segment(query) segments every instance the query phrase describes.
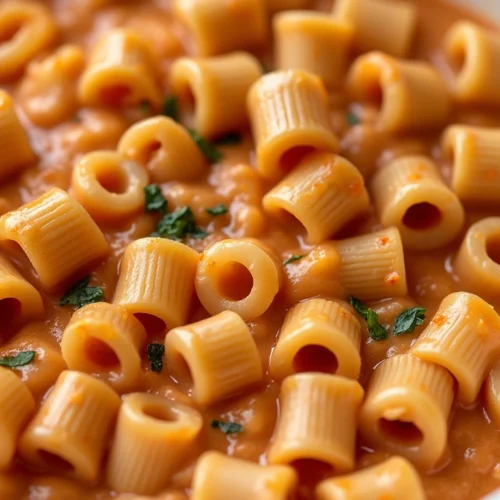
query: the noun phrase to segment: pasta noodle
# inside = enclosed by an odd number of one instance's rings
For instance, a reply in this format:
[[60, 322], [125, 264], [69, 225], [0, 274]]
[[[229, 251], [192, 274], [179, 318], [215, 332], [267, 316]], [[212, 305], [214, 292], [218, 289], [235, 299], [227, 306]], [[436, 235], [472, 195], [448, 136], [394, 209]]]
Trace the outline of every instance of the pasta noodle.
[[499, 387], [500, 379], [500, 362], [496, 361], [493, 365], [489, 373], [485, 383], [485, 407], [488, 413], [489, 418], [493, 421], [496, 426], [500, 426], [500, 385]]

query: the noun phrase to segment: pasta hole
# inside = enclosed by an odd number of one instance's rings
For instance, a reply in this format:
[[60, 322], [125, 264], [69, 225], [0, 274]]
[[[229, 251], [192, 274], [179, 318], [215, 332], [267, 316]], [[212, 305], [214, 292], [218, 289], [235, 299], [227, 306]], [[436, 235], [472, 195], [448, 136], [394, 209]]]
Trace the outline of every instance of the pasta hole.
[[467, 55], [465, 43], [461, 43], [455, 46], [453, 51], [450, 55], [449, 60], [451, 69], [455, 74], [459, 74], [463, 69], [466, 63], [466, 59]]
[[95, 365], [102, 369], [107, 371], [119, 368], [120, 366], [120, 361], [113, 349], [103, 342], [91, 336], [86, 342], [84, 349], [86, 357]]
[[405, 446], [413, 446], [421, 444], [423, 440], [423, 434], [417, 426], [411, 422], [407, 422], [399, 420], [389, 420], [382, 417], [379, 421], [379, 428], [381, 432], [385, 437]]
[[495, 263], [500, 265], [500, 233], [499, 235], [495, 235], [487, 239], [486, 244], [486, 249], [488, 257]]
[[131, 90], [128, 86], [121, 84], [116, 84], [103, 87], [100, 92], [100, 98], [103, 103], [109, 106], [113, 107], [117, 107], [122, 106], [126, 98], [131, 94]]
[[118, 194], [122, 194], [126, 192], [128, 188], [128, 181], [126, 176], [123, 171], [119, 168], [111, 170], [107, 170], [100, 172], [97, 177], [97, 180], [104, 189], [111, 193]]
[[238, 262], [230, 262], [223, 265], [218, 271], [217, 286], [219, 293], [226, 298], [233, 301], [239, 301], [245, 298], [250, 294], [253, 287], [253, 277], [247, 267]]
[[333, 475], [335, 469], [329, 464], [320, 460], [310, 459], [297, 459], [299, 460], [292, 461], [290, 465], [295, 469], [299, 477], [299, 484], [309, 487], [313, 487], [321, 481]]
[[12, 298], [6, 298], [0, 300], [0, 315], [1, 321], [3, 325], [10, 325], [14, 320], [20, 316], [21, 312], [21, 303], [18, 299]]
[[177, 419], [176, 415], [168, 408], [164, 406], [160, 405], [149, 405], [143, 408], [143, 413], [147, 416], [152, 418], [158, 420], [165, 422], [175, 422]]
[[39, 448], [38, 453], [39, 457], [52, 469], [65, 473], [71, 472], [74, 470], [74, 466], [69, 462], [63, 458], [56, 454], [47, 451]]
[[306, 345], [299, 350], [293, 359], [293, 367], [295, 372], [319, 372], [332, 374], [336, 373], [338, 366], [338, 361], [336, 356], [330, 350], [323, 346], [319, 345]]
[[298, 146], [290, 149], [284, 152], [279, 161], [279, 166], [283, 171], [287, 172], [291, 170], [300, 163], [304, 156], [311, 152], [315, 150], [315, 148], [308, 146]]
[[434, 205], [427, 202], [413, 204], [405, 213], [403, 219], [403, 224], [407, 227], [414, 230], [429, 230], [440, 224], [442, 217], [441, 211]]
[[192, 91], [191, 87], [187, 86], [183, 89], [182, 96], [180, 100], [182, 120], [188, 127], [193, 125], [196, 106], [196, 97]]
[[151, 142], [145, 149], [145, 153], [144, 163], [147, 164], [151, 162], [154, 158], [159, 150], [160, 150], [162, 145], [160, 141], [154, 140], [156, 141]]
[[164, 321], [156, 316], [145, 313], [136, 313], [135, 316], [142, 324], [147, 332], [148, 336], [160, 335], [164, 333], [166, 329], [166, 325]]
[[5, 26], [3, 30], [0, 31], [0, 43], [5, 43], [11, 41], [21, 29], [24, 25], [20, 22], [16, 23], [12, 23], [11, 25]]
[[370, 83], [372, 84], [368, 88], [367, 94], [369, 102], [378, 109], [382, 108], [383, 98], [383, 92], [382, 88], [378, 79], [377, 79]]

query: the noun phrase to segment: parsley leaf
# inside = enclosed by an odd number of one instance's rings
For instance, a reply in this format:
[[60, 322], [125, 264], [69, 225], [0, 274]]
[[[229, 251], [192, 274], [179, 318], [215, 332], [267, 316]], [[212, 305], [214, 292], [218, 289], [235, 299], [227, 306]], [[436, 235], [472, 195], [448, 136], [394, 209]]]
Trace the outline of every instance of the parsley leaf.
[[151, 236], [171, 239], [176, 241], [180, 241], [187, 236], [197, 239], [203, 239], [209, 234], [197, 226], [191, 209], [187, 206], [179, 208], [173, 212], [164, 216], [158, 223], [155, 232]]
[[398, 315], [395, 321], [393, 328], [393, 335], [397, 336], [406, 333], [412, 333], [416, 327], [422, 325], [425, 319], [426, 309], [422, 307], [417, 306], [417, 307], [410, 308], [403, 311]]
[[165, 98], [163, 103], [162, 114], [178, 122], [179, 118], [178, 97], [172, 95]]
[[151, 112], [152, 108], [152, 107], [151, 103], [147, 100], [142, 100], [140, 103], [140, 109], [143, 114], [147, 114]]
[[240, 144], [242, 140], [241, 136], [237, 133], [230, 133], [216, 140], [215, 143], [218, 145], [235, 145]]
[[243, 432], [244, 429], [242, 425], [234, 422], [226, 422], [219, 420], [212, 420], [210, 424], [212, 428], [218, 429], [225, 434], [234, 434]]
[[152, 184], [144, 187], [145, 202], [145, 212], [155, 212], [166, 213], [168, 205], [167, 201], [163, 195], [160, 187], [156, 184]]
[[364, 305], [360, 300], [355, 298], [351, 296], [350, 301], [351, 306], [364, 318], [367, 324], [370, 337], [374, 340], [378, 341], [387, 339], [388, 334], [386, 328], [380, 324], [378, 314], [373, 310]]
[[105, 299], [103, 289], [102, 287], [88, 286], [90, 281], [90, 276], [87, 276], [79, 282], [74, 285], [71, 289], [66, 292], [60, 300], [59, 305], [64, 306], [71, 305], [76, 307], [77, 309], [92, 303], [104, 301]]
[[285, 266], [290, 263], [300, 260], [306, 256], [304, 255], [299, 255], [293, 254], [285, 260], [283, 262], [283, 266]]
[[223, 156], [221, 152], [211, 143], [205, 139], [197, 132], [189, 128], [188, 131], [194, 141], [203, 154], [209, 161], [214, 162], [221, 160]]
[[163, 365], [163, 357], [165, 352], [165, 348], [163, 344], [159, 343], [152, 343], [147, 346], [147, 354], [151, 367], [152, 371], [159, 373], [162, 371]]
[[347, 122], [350, 126], [354, 126], [360, 123], [360, 119], [359, 118], [355, 113], [351, 112], [350, 111], [347, 115], [346, 120], [347, 118]]
[[0, 357], [0, 366], [8, 367], [9, 368], [13, 368], [26, 365], [32, 362], [35, 358], [36, 352], [31, 350], [26, 350], [28, 351], [23, 351], [14, 356], [6, 356]]
[[223, 215], [227, 213], [228, 211], [227, 207], [223, 204], [219, 204], [215, 206], [207, 208], [204, 210], [209, 214], [215, 216]]

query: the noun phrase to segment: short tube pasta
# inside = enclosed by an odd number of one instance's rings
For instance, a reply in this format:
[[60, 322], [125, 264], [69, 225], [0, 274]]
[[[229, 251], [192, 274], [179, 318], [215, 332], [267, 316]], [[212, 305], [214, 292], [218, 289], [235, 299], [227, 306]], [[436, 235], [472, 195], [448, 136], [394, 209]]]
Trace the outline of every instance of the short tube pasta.
[[193, 399], [200, 405], [208, 405], [230, 396], [259, 382], [263, 376], [263, 370], [258, 350], [248, 327], [239, 315], [229, 310], [212, 317], [183, 327], [176, 328], [168, 333], [165, 340], [167, 366], [172, 377], [181, 382], [188, 382], [191, 386]]
[[105, 303], [97, 303], [85, 306], [74, 313], [68, 325], [64, 331], [61, 343], [61, 351], [64, 359], [70, 369], [88, 373], [108, 383], [118, 391], [130, 390], [137, 383], [141, 373], [141, 360], [140, 351], [146, 339], [146, 333], [140, 321], [124, 309]]
[[370, 207], [370, 201], [362, 176], [356, 167], [348, 161], [341, 157], [330, 153], [315, 152], [305, 155], [296, 168], [269, 192], [263, 197], [263, 207], [270, 214], [279, 217], [283, 215], [292, 215], [306, 228], [308, 243], [315, 244], [320, 243], [334, 235], [348, 223], [356, 218], [368, 212]]
[[246, 321], [260, 316], [269, 308], [280, 288], [282, 281], [282, 269], [275, 255], [259, 241], [251, 239], [228, 239], [214, 244], [204, 252], [197, 268], [195, 285], [197, 294], [200, 301], [210, 314], [214, 315], [225, 310], [235, 311]]
[[462, 228], [465, 216], [463, 208], [457, 197], [446, 185], [440, 175], [437, 167], [429, 158], [421, 156], [405, 156], [393, 161], [375, 174], [371, 182], [371, 187], [370, 191], [381, 222], [385, 227], [397, 227], [399, 231], [405, 248], [417, 250], [429, 250], [441, 247], [455, 239]]
[[437, 128], [444, 125], [451, 111], [452, 101], [444, 80], [435, 68], [428, 63], [416, 61], [398, 60], [380, 52], [371, 52], [357, 58], [353, 64], [347, 77], [347, 88], [354, 98], [374, 105], [378, 110], [378, 124], [384, 130], [391, 132], [401, 132]]
[[492, 366], [485, 383], [484, 394], [485, 401], [484, 404], [489, 417], [497, 427], [500, 427], [500, 361], [496, 361]]
[[270, 364], [270, 373], [274, 379], [281, 380], [294, 373], [314, 371], [335, 374], [354, 379], [359, 377], [361, 366], [360, 346], [361, 342], [361, 327], [358, 320], [346, 304], [317, 298], [313, 298], [298, 304], [287, 313], [276, 345], [271, 355]]
[[[270, 73], [260, 78], [251, 88], [247, 97], [247, 106], [256, 146], [257, 169], [263, 177], [273, 180], [278, 180], [288, 173], [302, 158], [305, 153], [314, 150], [326, 150], [334, 153], [338, 151], [339, 143], [331, 128], [328, 113], [328, 96], [320, 78], [306, 71], [298, 70], [290, 70]], [[285, 114], [282, 109], [288, 110]]]
[[192, 492], [192, 500], [220, 500], [232, 498], [243, 500], [254, 500], [259, 497], [268, 500], [280, 500], [291, 497], [298, 483], [297, 475], [291, 466], [275, 465], [262, 466], [255, 463], [228, 456], [215, 451], [207, 451], [198, 460], [194, 474]]
[[120, 139], [117, 150], [122, 155], [146, 167], [150, 174], [151, 178], [154, 182], [163, 183], [171, 181], [181, 181], [198, 180], [207, 170], [208, 165], [200, 150], [184, 127], [167, 117], [156, 117], [143, 120], [131, 126]]
[[391, 453], [403, 456], [424, 469], [429, 469], [439, 460], [445, 450], [448, 433], [448, 419], [454, 395], [453, 388], [453, 379], [447, 370], [438, 365], [424, 361], [407, 354], [391, 356], [378, 365], [369, 383], [364, 404], [361, 408], [359, 430], [368, 445], [384, 449]]
[[203, 421], [199, 412], [187, 406], [156, 395], [134, 393], [125, 396], [119, 412], [114, 439], [107, 465], [107, 482], [114, 491], [146, 495], [155, 495], [167, 486], [171, 474], [193, 444], [202, 427]]
[[[221, 56], [209, 58], [179, 58], [173, 64], [170, 71], [170, 82], [171, 90], [179, 99], [181, 116], [184, 123], [195, 130], [204, 137], [213, 138], [231, 132], [239, 131], [249, 125], [246, 110], [246, 94], [253, 83], [258, 80], [262, 73], [259, 61], [252, 55], [242, 52], [236, 52]], [[221, 112], [221, 102], [224, 102], [224, 112]]]
[[92, 482], [97, 479], [105, 449], [120, 405], [120, 398], [108, 385], [86, 374], [70, 371], [63, 371], [59, 377], [54, 387], [38, 412], [23, 433], [20, 440], [19, 451], [23, 459], [32, 464], [45, 469], [56, 470], [78, 480]]
[[458, 397], [461, 403], [468, 405], [472, 404], [478, 396], [482, 384], [486, 377], [488, 369], [498, 357], [500, 345], [500, 339], [498, 335], [500, 328], [500, 318], [492, 306], [476, 295], [464, 292], [457, 292], [449, 295], [443, 300], [436, 314], [410, 350], [410, 354], [428, 362], [435, 363], [445, 368], [454, 376], [458, 383]]
[[144, 207], [144, 188], [148, 183], [149, 177], [147, 171], [139, 164], [126, 158], [114, 151], [97, 151], [84, 155], [77, 163], [73, 169], [71, 186], [73, 194], [95, 221], [115, 221], [132, 216]]

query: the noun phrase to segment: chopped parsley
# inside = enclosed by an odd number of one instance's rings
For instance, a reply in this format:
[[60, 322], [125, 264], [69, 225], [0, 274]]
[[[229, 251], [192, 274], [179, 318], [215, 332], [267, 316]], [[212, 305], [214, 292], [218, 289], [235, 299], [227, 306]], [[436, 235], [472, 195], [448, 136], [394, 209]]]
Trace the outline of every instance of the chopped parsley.
[[179, 208], [173, 212], [164, 216], [157, 224], [156, 231], [150, 236], [159, 237], [180, 241], [189, 236], [196, 239], [203, 239], [209, 234], [197, 226], [191, 209], [187, 206]]
[[283, 266], [285, 266], [296, 261], [300, 260], [306, 256], [304, 255], [299, 255], [293, 254], [285, 260], [283, 262]]
[[163, 104], [162, 110], [162, 114], [178, 122], [179, 120], [179, 114], [178, 99], [175, 95], [170, 95], [165, 98]]
[[235, 434], [243, 432], [244, 429], [242, 425], [234, 422], [227, 422], [219, 420], [212, 420], [210, 424], [212, 428], [221, 430], [225, 434]]
[[188, 131], [191, 136], [193, 140], [206, 158], [211, 162], [216, 162], [222, 159], [223, 155], [214, 145], [205, 139], [197, 132], [189, 128]]
[[166, 213], [168, 207], [168, 203], [163, 195], [160, 187], [156, 184], [152, 184], [144, 187], [145, 202], [145, 212], [155, 212]]
[[356, 114], [351, 111], [351, 112], [348, 113], [346, 118], [347, 120], [347, 122], [350, 126], [354, 126], [360, 123], [360, 119], [359, 118]]
[[143, 114], [147, 114], [151, 113], [152, 107], [151, 103], [147, 100], [142, 100], [140, 103], [140, 110]]
[[6, 356], [0, 357], [0, 366], [8, 367], [9, 368], [13, 368], [17, 367], [24, 366], [32, 362], [35, 358], [36, 352], [31, 350], [26, 350], [28, 351], [23, 351], [14, 356]]
[[71, 305], [76, 307], [77, 309], [92, 303], [101, 302], [105, 300], [104, 292], [102, 287], [88, 286], [90, 281], [90, 276], [87, 276], [79, 282], [74, 285], [71, 289], [66, 292], [60, 300], [59, 305], [64, 306]]
[[351, 296], [350, 301], [351, 306], [364, 318], [367, 324], [368, 328], [368, 333], [372, 339], [378, 341], [387, 339], [388, 333], [386, 329], [379, 321], [379, 317], [377, 313], [373, 310], [364, 305], [360, 300], [355, 298]]
[[240, 144], [242, 140], [241, 136], [237, 133], [230, 133], [216, 140], [215, 143], [222, 146], [235, 145]]
[[159, 343], [152, 343], [147, 346], [147, 355], [151, 366], [151, 370], [154, 372], [161, 373], [163, 366], [163, 357], [165, 352], [165, 348], [163, 344]]
[[422, 307], [418, 306], [416, 307], [410, 308], [403, 311], [398, 315], [395, 321], [393, 328], [393, 335], [397, 336], [406, 333], [412, 333], [416, 327], [422, 325], [425, 319], [426, 309]]
[[228, 211], [227, 207], [223, 204], [218, 204], [218, 205], [204, 209], [209, 214], [213, 216], [217, 216], [226, 214]]

